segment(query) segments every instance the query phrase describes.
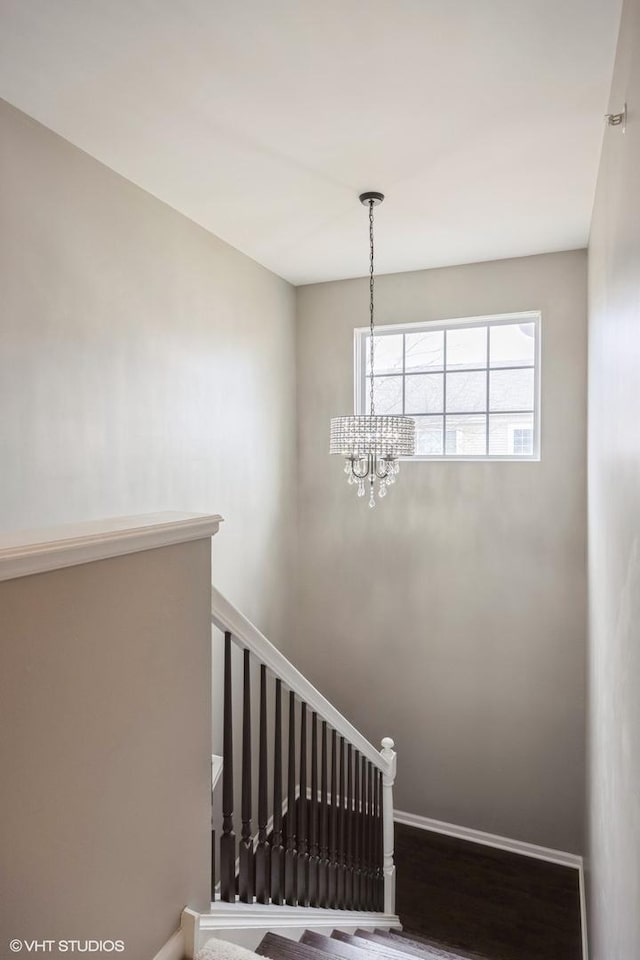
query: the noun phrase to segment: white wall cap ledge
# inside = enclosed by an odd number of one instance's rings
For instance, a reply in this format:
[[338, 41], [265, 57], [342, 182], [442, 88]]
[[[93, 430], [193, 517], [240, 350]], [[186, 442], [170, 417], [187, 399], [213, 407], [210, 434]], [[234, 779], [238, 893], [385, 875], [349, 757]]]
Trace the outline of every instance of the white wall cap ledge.
[[170, 545], [211, 537], [216, 533], [222, 520], [219, 515], [196, 514], [177, 512], [164, 512], [136, 516], [108, 518], [28, 531], [18, 531], [0, 535], [0, 581], [7, 580]]

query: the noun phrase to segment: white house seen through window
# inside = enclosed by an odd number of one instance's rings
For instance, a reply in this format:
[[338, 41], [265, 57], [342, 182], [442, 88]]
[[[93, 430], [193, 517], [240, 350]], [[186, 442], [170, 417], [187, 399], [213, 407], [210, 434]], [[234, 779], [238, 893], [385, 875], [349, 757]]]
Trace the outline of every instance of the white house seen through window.
[[[412, 415], [416, 422], [416, 455], [420, 457], [535, 459], [539, 458], [539, 364], [540, 316], [536, 313], [423, 324], [389, 325], [377, 329], [374, 342], [374, 394], [376, 413]], [[356, 413], [367, 413], [371, 378], [368, 329], [356, 330]]]

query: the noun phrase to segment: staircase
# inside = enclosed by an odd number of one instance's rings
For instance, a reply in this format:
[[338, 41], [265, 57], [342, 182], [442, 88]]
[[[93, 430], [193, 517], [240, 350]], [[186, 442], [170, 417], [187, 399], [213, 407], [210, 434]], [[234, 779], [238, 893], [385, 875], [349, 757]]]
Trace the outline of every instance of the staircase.
[[210, 956], [235, 956], [228, 947], [243, 948], [237, 956], [262, 956], [286, 960], [321, 960], [325, 958], [392, 960], [577, 960], [581, 957], [579, 899], [575, 869], [526, 859], [529, 869], [522, 869], [520, 856], [407, 827], [398, 827], [398, 853], [402, 867], [401, 920], [396, 913], [393, 790], [397, 762], [393, 741], [385, 737], [378, 752], [228, 600], [212, 588], [212, 627], [222, 635], [218, 674], [224, 676], [223, 693], [214, 699], [214, 725], [223, 732], [223, 757], [212, 757], [212, 865], [210, 910], [202, 913], [187, 908], [183, 911], [181, 934], [185, 957], [191, 960], [206, 943]]
[[256, 954], [276, 960], [365, 960], [416, 960], [485, 960], [479, 955], [467, 952], [455, 952], [443, 945], [422, 937], [402, 932], [389, 932], [377, 929], [371, 932], [358, 928], [354, 934], [347, 934], [335, 929], [329, 937], [307, 930], [297, 942], [274, 933], [267, 933], [256, 949]]
[[292, 944], [307, 928], [328, 933], [337, 928], [352, 936], [358, 928], [401, 928], [395, 909], [393, 790], [397, 762], [392, 739], [385, 738], [379, 751], [214, 587], [211, 602], [211, 621], [216, 645], [222, 640], [219, 660], [224, 681], [222, 695], [214, 695], [214, 728], [222, 731], [222, 757], [212, 758], [211, 908], [202, 914], [185, 908], [182, 925], [186, 954], [190, 959], [211, 936], [253, 949], [269, 931], [286, 932]]
[[[224, 665], [222, 787], [222, 827], [219, 846], [220, 899], [228, 903], [265, 904], [393, 913], [395, 894], [392, 787], [395, 778], [396, 760], [393, 741], [385, 737], [378, 752], [216, 588], [212, 588], [212, 625], [224, 635]], [[234, 817], [236, 806], [234, 764], [239, 758], [241, 766], [240, 789], [240, 839], [236, 842]], [[234, 751], [237, 725], [241, 726], [241, 752]], [[239, 676], [241, 662], [242, 693], [238, 710]], [[252, 719], [259, 712], [257, 739]], [[257, 811], [253, 810], [257, 781]], [[282, 766], [286, 756], [286, 782]]]

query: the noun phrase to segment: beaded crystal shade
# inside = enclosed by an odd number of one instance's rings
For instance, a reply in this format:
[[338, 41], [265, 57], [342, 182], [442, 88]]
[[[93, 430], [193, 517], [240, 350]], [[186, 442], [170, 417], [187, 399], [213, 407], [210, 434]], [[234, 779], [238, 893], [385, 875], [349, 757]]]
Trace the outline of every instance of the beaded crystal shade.
[[381, 193], [368, 192], [360, 196], [361, 202], [369, 207], [370, 267], [369, 271], [370, 287], [370, 414], [365, 416], [352, 416], [333, 418], [331, 422], [330, 443], [330, 454], [342, 455], [345, 459], [345, 472], [348, 478], [348, 483], [357, 485], [358, 496], [364, 496], [367, 483], [369, 486], [369, 506], [374, 508], [376, 501], [376, 483], [378, 497], [385, 497], [388, 486], [394, 483], [399, 469], [398, 458], [412, 456], [415, 451], [415, 422], [412, 417], [385, 415], [376, 416], [374, 401], [374, 268], [373, 207], [385, 199]]
[[371, 452], [375, 452], [379, 458], [394, 459], [400, 456], [412, 456], [415, 448], [415, 422], [412, 418], [400, 416], [377, 416], [350, 416], [331, 419], [330, 453], [342, 455], [350, 460], [367, 459]]

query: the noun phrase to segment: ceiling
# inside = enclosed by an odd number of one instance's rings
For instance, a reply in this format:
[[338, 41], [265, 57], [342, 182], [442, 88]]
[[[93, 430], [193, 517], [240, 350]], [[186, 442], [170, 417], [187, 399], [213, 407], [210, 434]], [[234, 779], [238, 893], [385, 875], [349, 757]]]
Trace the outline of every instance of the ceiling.
[[587, 240], [621, 5], [620, 0], [117, 0], [0, 0], [0, 96], [276, 273], [296, 284], [363, 275], [368, 265], [366, 212], [356, 198], [363, 189], [382, 190], [388, 198], [377, 214], [377, 269], [382, 273], [582, 247]]

